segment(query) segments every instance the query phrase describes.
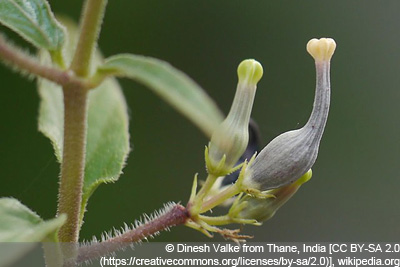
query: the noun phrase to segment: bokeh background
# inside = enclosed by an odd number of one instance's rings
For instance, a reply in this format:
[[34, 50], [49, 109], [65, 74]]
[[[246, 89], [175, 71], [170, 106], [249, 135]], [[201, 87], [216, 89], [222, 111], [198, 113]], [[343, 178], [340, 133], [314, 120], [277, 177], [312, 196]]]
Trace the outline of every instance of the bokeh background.
[[[224, 112], [228, 112], [237, 84], [236, 69], [241, 60], [254, 57], [264, 65], [264, 76], [259, 85], [252, 117], [260, 124], [263, 146], [282, 132], [300, 127], [306, 122], [312, 108], [315, 84], [314, 62], [304, 49], [308, 40], [315, 37], [333, 37], [337, 43], [337, 49], [332, 61], [332, 98], [330, 115], [320, 149], [319, 157], [313, 169], [314, 176], [273, 218], [260, 227], [246, 226], [243, 233], [254, 235], [257, 241], [398, 241], [400, 234], [400, 183], [399, 170], [400, 148], [400, 50], [399, 17], [400, 1], [319, 1], [204, 0], [200, 1], [114, 0], [109, 2], [99, 45], [105, 56], [126, 52], [151, 56], [165, 60], [185, 72], [201, 85], [215, 100]], [[185, 204], [188, 198], [194, 173], [199, 172], [201, 177], [205, 176], [203, 150], [208, 141], [192, 124], [143, 86], [127, 80], [121, 80], [129, 107], [132, 150], [123, 174], [116, 184], [101, 185], [90, 200], [81, 238], [87, 239], [113, 227], [118, 227], [158, 208], [168, 201], [180, 201]], [[23, 78], [1, 65], [0, 130], [0, 196], [14, 196], [46, 219], [53, 217], [56, 212], [57, 189], [59, 168], [48, 140], [37, 131], [37, 117], [39, 101], [34, 82]], [[156, 241], [201, 241], [209, 239], [194, 230], [180, 226], [162, 234]], [[81, 1], [61, 1], [51, 0], [51, 4], [55, 12], [79, 19]], [[0, 28], [19, 45], [31, 49], [27, 44], [5, 29]]]

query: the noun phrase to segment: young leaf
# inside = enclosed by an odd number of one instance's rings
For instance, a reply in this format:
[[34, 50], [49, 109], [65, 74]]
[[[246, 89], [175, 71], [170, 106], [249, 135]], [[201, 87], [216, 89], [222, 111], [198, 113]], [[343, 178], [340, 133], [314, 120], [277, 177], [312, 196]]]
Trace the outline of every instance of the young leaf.
[[65, 216], [61, 216], [52, 220], [44, 221], [35, 213], [15, 199], [13, 198], [0, 198], [0, 242], [38, 242], [42, 241], [55, 232], [62, 226], [65, 221]]
[[[86, 150], [86, 158], [84, 184], [83, 188], [81, 222], [89, 198], [98, 186], [102, 183], [114, 182], [118, 180], [130, 149], [129, 142], [128, 116], [126, 103], [121, 88], [115, 79], [110, 78], [106, 80], [97, 88], [89, 93], [88, 122], [88, 126]], [[41, 99], [39, 111], [39, 130], [47, 137], [51, 140], [57, 158], [60, 163], [62, 162], [63, 132], [64, 119], [63, 118], [64, 111], [62, 87], [41, 78], [38, 83], [39, 94]], [[71, 43], [74, 43], [75, 34], [77, 31], [70, 21], [66, 21], [66, 25], [69, 33]], [[39, 56], [43, 64], [51, 64], [47, 53], [43, 52]], [[73, 52], [72, 45], [67, 44], [66, 49], [67, 58]], [[101, 60], [101, 56], [97, 54], [95, 60], [97, 65]]]
[[109, 57], [99, 69], [99, 73], [110, 74], [130, 78], [146, 85], [157, 94], [179, 111], [186, 116], [206, 134], [210, 137], [214, 130], [222, 121], [223, 115], [217, 107], [214, 102], [195, 82], [182, 72], [176, 69], [166, 62], [156, 59], [148, 57], [125, 54]]
[[[89, 198], [94, 191], [101, 183], [105, 183], [117, 181], [129, 152], [129, 138], [127, 109], [124, 97], [118, 83], [113, 79], [107, 79], [102, 85], [89, 93], [88, 126], [86, 159], [84, 185], [83, 190], [82, 213], [81, 218], [83, 218], [83, 212]], [[41, 79], [39, 83], [39, 93], [41, 100], [39, 114], [39, 130], [50, 139], [53, 145], [57, 159], [61, 164], [62, 160], [63, 128], [63, 113], [64, 111], [62, 89], [55, 84]]]
[[50, 7], [46, 0], [0, 0], [0, 22], [11, 29], [16, 32], [29, 42], [39, 48], [43, 48], [52, 51], [60, 51], [66, 39], [64, 29], [54, 16], [50, 9]]

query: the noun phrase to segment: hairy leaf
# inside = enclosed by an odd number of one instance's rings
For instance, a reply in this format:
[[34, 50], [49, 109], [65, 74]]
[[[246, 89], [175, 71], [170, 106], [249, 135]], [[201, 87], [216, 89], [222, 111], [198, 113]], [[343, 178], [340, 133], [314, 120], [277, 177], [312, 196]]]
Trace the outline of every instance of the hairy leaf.
[[216, 126], [222, 122], [223, 116], [211, 98], [195, 82], [182, 72], [176, 69], [166, 62], [156, 59], [148, 57], [125, 54], [109, 57], [99, 69], [100, 72], [109, 73], [119, 76], [128, 77], [146, 85], [152, 90], [175, 108], [186, 116], [202, 130], [206, 134], [210, 137]]
[[89, 102], [87, 146], [84, 184], [83, 193], [83, 202], [82, 217], [87, 201], [96, 188], [102, 183], [114, 182], [118, 180], [130, 149], [129, 148], [129, 138], [128, 119], [126, 102], [121, 89], [115, 79], [108, 79], [98, 88], [90, 93], [89, 98]]
[[52, 51], [57, 51], [61, 49], [66, 39], [64, 29], [54, 16], [47, 1], [43, 0], [0, 0], [0, 22], [11, 29], [16, 32], [29, 42], [39, 48], [43, 48]]
[[52, 220], [44, 221], [35, 213], [15, 199], [13, 198], [0, 198], [0, 242], [39, 242], [44, 240], [58, 230], [62, 226], [65, 221], [65, 216], [61, 216]]
[[[115, 79], [110, 78], [104, 81], [100, 86], [89, 93], [88, 124], [85, 171], [81, 219], [82, 220], [86, 205], [90, 196], [101, 183], [107, 183], [117, 181], [124, 165], [130, 149], [129, 144], [128, 114], [125, 99], [119, 85]], [[64, 121], [63, 117], [64, 111], [62, 87], [41, 78], [38, 84], [39, 94], [41, 99], [39, 113], [39, 130], [50, 139], [54, 147], [56, 156], [59, 162], [62, 163], [63, 129]], [[50, 64], [50, 59], [46, 53], [41, 53], [40, 57], [43, 64]], [[66, 26], [71, 35], [71, 42], [74, 43], [74, 29], [69, 22]], [[72, 53], [71, 45], [67, 45], [66, 53]], [[101, 57], [97, 54], [95, 62], [101, 62]]]
[[[57, 241], [57, 233], [59, 229], [64, 223], [67, 217], [63, 215], [47, 221], [43, 221], [37, 214], [22, 204], [17, 200], [13, 198], [0, 198], [0, 266], [8, 266], [20, 258], [36, 246], [36, 242], [53, 242]], [[11, 242], [20, 242], [18, 243], [9, 243]]]
[[[124, 165], [127, 156], [129, 152], [129, 138], [127, 109], [124, 97], [118, 83], [113, 79], [108, 79], [99, 87], [89, 93], [88, 125], [86, 158], [82, 208], [85, 207], [89, 198], [99, 184], [104, 183], [113, 182], [117, 180]], [[40, 80], [39, 85], [39, 92], [41, 100], [39, 114], [39, 130], [50, 139], [53, 145], [57, 159], [61, 164], [62, 160], [63, 130], [63, 116], [64, 110], [62, 88], [51, 82], [44, 80]]]

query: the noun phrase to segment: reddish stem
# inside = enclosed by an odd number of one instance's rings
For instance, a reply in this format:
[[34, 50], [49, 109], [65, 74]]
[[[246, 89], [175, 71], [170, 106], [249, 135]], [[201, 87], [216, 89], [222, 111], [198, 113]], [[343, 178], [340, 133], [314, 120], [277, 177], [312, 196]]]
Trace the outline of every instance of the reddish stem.
[[176, 204], [162, 215], [127, 232], [115, 237], [105, 240], [105, 241], [85, 246], [79, 248], [77, 262], [81, 263], [85, 261], [95, 259], [121, 249], [128, 246], [133, 242], [138, 242], [159, 232], [170, 228], [171, 227], [184, 224], [190, 216], [190, 215], [187, 209], [181, 205]]

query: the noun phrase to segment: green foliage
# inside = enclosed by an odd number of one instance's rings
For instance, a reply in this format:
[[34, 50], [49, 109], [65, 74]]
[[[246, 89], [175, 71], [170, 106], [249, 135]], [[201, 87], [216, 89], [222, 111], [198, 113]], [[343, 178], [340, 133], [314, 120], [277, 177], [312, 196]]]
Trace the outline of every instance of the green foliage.
[[39, 48], [43, 48], [52, 51], [59, 51], [66, 39], [63, 27], [58, 23], [50, 9], [50, 7], [46, 0], [32, 0], [28, 1], [22, 0], [2, 0], [0, 3], [0, 22], [16, 32], [29, 42]]
[[[44, 79], [38, 79], [38, 90], [40, 98], [38, 125], [39, 131], [49, 138], [53, 146], [57, 159], [61, 164], [62, 160], [63, 138], [64, 115], [63, 100], [62, 90], [61, 87], [55, 84]], [[40, 56], [44, 57], [44, 54]]]
[[0, 198], [0, 242], [37, 242], [45, 240], [49, 236], [53, 239], [51, 236], [62, 226], [65, 220], [65, 216], [61, 216], [52, 220], [44, 221], [35, 213], [15, 199], [13, 198]]
[[83, 206], [82, 213], [84, 212], [84, 208], [89, 198], [100, 183], [107, 183], [117, 181], [129, 152], [129, 136], [127, 108], [124, 97], [118, 83], [115, 79], [108, 79], [98, 88], [89, 94], [88, 130], [87, 137], [85, 176], [84, 181], [82, 205]]
[[[85, 172], [81, 216], [81, 222], [89, 198], [98, 186], [102, 183], [117, 182], [129, 151], [129, 135], [127, 106], [121, 88], [115, 79], [110, 78], [106, 80], [97, 88], [89, 93], [89, 99], [87, 137]], [[41, 79], [38, 84], [39, 93], [41, 100], [39, 114], [39, 129], [44, 135], [50, 139], [53, 145], [57, 159], [61, 164], [62, 158], [64, 115], [63, 97], [62, 88], [54, 83]], [[75, 26], [68, 22], [66, 24], [72, 43], [76, 36], [77, 32]], [[41, 53], [41, 62], [49, 64], [50, 60], [45, 53]], [[67, 45], [66, 53], [67, 57], [72, 55], [73, 50], [72, 45]], [[100, 55], [96, 55], [96, 62], [102, 61]]]
[[[97, 89], [89, 93], [88, 128], [85, 173], [82, 205], [85, 207], [89, 198], [99, 184], [104, 183], [113, 182], [117, 180], [120, 174], [129, 150], [128, 118], [125, 100], [118, 84], [114, 79], [108, 79]], [[63, 125], [63, 104], [62, 89], [53, 83], [43, 80], [39, 84], [39, 92], [41, 99], [39, 117], [39, 128], [41, 132], [51, 140], [54, 148], [57, 159], [62, 163]]]
[[153, 58], [141, 56], [125, 54], [121, 54], [108, 58], [100, 68], [100, 72], [111, 73], [116, 75], [133, 79], [147, 86], [162, 98], [187, 117], [195, 124], [206, 134], [210, 136], [215, 128], [222, 122], [223, 116], [212, 99], [191, 79], [187, 75], [171, 66], [171, 65], [161, 60]]

